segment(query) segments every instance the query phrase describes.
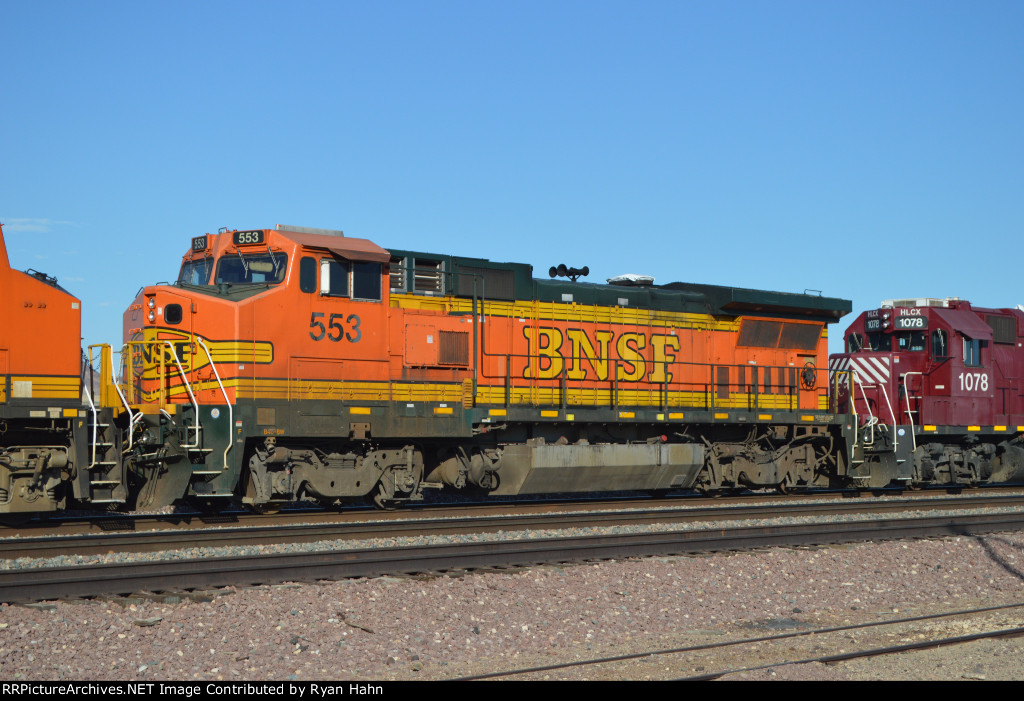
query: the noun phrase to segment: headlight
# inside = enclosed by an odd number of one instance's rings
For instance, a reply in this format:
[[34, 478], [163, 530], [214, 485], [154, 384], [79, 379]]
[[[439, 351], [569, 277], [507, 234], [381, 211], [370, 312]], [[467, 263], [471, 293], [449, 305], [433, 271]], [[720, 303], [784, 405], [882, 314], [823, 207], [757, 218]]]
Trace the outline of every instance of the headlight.
[[148, 314], [148, 319], [151, 323], [155, 321], [155, 313], [152, 309]]

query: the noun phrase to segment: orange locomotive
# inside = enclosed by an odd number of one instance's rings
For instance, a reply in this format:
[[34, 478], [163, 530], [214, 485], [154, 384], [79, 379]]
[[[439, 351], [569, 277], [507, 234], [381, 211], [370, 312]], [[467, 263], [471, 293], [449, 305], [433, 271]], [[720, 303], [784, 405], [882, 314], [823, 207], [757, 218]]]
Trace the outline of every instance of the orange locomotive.
[[55, 279], [33, 270], [22, 272], [10, 268], [5, 242], [0, 228], [0, 351], [0, 513], [21, 513], [51, 511], [66, 508], [69, 498], [100, 504], [124, 504], [127, 494], [120, 456], [110, 411], [100, 408], [82, 383], [81, 308], [79, 300], [60, 287]]
[[168, 504], [186, 495], [211, 501], [239, 497], [255, 507], [307, 497], [326, 503], [373, 496], [380, 505], [421, 498], [424, 488], [471, 488], [492, 494], [820, 485], [844, 480], [849, 426], [831, 410], [826, 379], [827, 325], [851, 310], [848, 300], [681, 283], [655, 287], [647, 279], [607, 285], [534, 279], [530, 265], [386, 249], [338, 232], [280, 226], [276, 229], [225, 231], [194, 238], [176, 284], [145, 287], [125, 314], [126, 388], [119, 419], [131, 428], [125, 446], [134, 473], [142, 479], [140, 506]]

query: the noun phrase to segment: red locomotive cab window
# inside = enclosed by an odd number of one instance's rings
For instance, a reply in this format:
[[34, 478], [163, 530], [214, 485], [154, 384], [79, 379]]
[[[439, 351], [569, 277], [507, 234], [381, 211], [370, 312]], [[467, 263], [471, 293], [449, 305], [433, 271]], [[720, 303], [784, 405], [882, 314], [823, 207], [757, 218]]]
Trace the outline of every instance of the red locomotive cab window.
[[982, 364], [981, 359], [981, 341], [978, 339], [972, 339], [963, 335], [963, 362], [965, 366], [979, 366]]
[[934, 360], [946, 360], [949, 356], [949, 350], [947, 340], [947, 334], [945, 330], [934, 330], [931, 334], [931, 358]]
[[851, 333], [847, 338], [847, 353], [853, 353], [861, 351], [864, 347], [863, 338], [859, 333]]
[[897, 349], [904, 352], [908, 351], [913, 352], [926, 350], [926, 336], [924, 332], [906, 332], [904, 333], [894, 334], [897, 344]]

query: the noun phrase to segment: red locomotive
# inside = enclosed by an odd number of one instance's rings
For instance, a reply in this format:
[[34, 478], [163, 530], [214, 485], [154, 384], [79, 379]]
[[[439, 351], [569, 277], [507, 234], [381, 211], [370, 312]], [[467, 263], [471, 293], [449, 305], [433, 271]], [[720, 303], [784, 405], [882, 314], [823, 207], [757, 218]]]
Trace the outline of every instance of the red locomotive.
[[1019, 481], [1024, 477], [1024, 455], [1018, 438], [1024, 429], [1024, 349], [1024, 313], [1019, 309], [994, 309], [975, 307], [963, 299], [886, 300], [879, 308], [862, 313], [847, 331], [844, 340], [847, 353], [832, 355], [830, 361], [840, 411], [856, 413], [859, 432], [852, 460], [861, 477], [875, 487], [894, 481], [913, 484], [967, 484]]

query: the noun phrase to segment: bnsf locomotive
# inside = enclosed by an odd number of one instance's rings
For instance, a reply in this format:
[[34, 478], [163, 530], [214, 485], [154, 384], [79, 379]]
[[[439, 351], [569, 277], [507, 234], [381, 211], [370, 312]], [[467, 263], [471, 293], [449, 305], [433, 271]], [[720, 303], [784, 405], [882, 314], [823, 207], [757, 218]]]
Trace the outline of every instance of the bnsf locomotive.
[[55, 279], [37, 271], [20, 272], [10, 268], [4, 238], [0, 229], [0, 428], [0, 513], [26, 513], [64, 508], [69, 497], [93, 504], [123, 504], [127, 498], [127, 481], [119, 451], [121, 437], [113, 423], [113, 411], [101, 407], [83, 383], [82, 353], [80, 344], [81, 302], [57, 284]]
[[[1020, 425], [1012, 350], [1004, 339], [1017, 336], [1017, 311], [972, 310], [965, 302], [930, 311], [916, 305], [885, 308], [858, 320], [847, 335], [848, 352], [826, 364], [828, 327], [852, 309], [849, 301], [818, 296], [680, 283], [661, 285], [630, 275], [603, 285], [577, 282], [571, 268], [572, 281], [534, 278], [529, 265], [384, 248], [334, 231], [281, 226], [273, 229], [223, 231], [193, 238], [175, 284], [144, 287], [124, 314], [124, 346], [90, 348], [80, 367], [77, 303], [43, 276], [4, 272], [27, 291], [38, 285], [67, 302], [66, 337], [45, 338], [43, 317], [5, 324], [10, 349], [22, 338], [30, 351], [7, 357], [0, 443], [1, 512], [61, 510], [69, 502], [159, 507], [189, 497], [215, 506], [239, 501], [260, 509], [306, 497], [330, 505], [368, 497], [384, 506], [422, 498], [426, 489], [468, 490], [494, 495], [589, 491], [756, 488], [1017, 481]], [[64, 378], [66, 395], [39, 408], [42, 394], [25, 395], [27, 378]], [[945, 354], [919, 350], [917, 335], [944, 330]], [[20, 294], [4, 294], [5, 314], [30, 314]], [[963, 385], [942, 404], [936, 393], [945, 376]], [[961, 335], [978, 344], [975, 356], [959, 357]], [[32, 369], [52, 356], [63, 364]], [[884, 383], [878, 364], [891, 368]]]

